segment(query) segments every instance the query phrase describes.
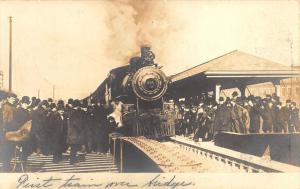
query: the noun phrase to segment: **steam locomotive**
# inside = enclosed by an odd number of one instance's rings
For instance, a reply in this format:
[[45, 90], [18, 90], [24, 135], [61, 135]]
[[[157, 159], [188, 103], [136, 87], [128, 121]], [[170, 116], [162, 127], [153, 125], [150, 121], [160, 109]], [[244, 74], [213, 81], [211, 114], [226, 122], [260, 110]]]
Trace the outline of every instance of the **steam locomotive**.
[[107, 78], [102, 82], [98, 88], [90, 97], [102, 102], [108, 106], [113, 106], [114, 111], [112, 114], [118, 123], [117, 131], [127, 136], [143, 136], [157, 139], [175, 135], [175, 107], [173, 102], [167, 102], [164, 97], [167, 91], [169, 81], [167, 77], [158, 65], [154, 63], [155, 56], [149, 47], [141, 47], [141, 56], [131, 58], [128, 65], [112, 69], [109, 73]]

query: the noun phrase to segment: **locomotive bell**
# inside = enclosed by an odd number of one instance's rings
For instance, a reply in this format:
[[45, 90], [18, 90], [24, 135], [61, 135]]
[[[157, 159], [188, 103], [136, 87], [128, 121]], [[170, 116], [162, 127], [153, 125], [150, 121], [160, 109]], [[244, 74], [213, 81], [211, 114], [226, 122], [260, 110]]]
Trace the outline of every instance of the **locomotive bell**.
[[136, 96], [143, 100], [150, 101], [158, 100], [160, 98], [164, 95], [167, 89], [168, 81], [168, 80], [164, 73], [159, 69], [155, 67], [151, 66], [147, 66], [138, 70], [134, 75], [131, 82], [132, 82], [131, 85]]

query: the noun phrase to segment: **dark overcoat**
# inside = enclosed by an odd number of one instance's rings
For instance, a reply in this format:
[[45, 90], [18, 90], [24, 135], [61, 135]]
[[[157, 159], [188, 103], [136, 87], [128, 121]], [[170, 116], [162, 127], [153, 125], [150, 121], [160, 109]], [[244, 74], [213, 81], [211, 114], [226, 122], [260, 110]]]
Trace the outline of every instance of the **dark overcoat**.
[[81, 109], [77, 108], [79, 109], [73, 109], [73, 110], [69, 112], [69, 115], [67, 119], [67, 144], [72, 145], [76, 145], [74, 144], [81, 145], [84, 143], [84, 126], [83, 128], [84, 120], [84, 113]]
[[289, 120], [290, 124], [289, 125], [293, 126], [298, 133], [299, 131], [299, 126], [300, 128], [299, 123], [299, 109], [297, 108], [293, 108], [295, 109], [291, 109], [290, 122]]
[[66, 121], [65, 117], [56, 111], [50, 115], [48, 127], [51, 129], [51, 135], [50, 133], [49, 137], [51, 140], [51, 142], [49, 142], [50, 147], [51, 145], [51, 150], [52, 152], [63, 153], [66, 149], [66, 134], [67, 129], [66, 131], [67, 124], [66, 126]]
[[259, 108], [260, 107], [256, 104], [254, 104], [250, 109], [249, 113], [250, 119], [250, 127], [249, 129], [250, 133], [259, 133], [260, 129], [260, 116], [261, 118]]
[[215, 132], [228, 131], [230, 131], [230, 123], [231, 117], [230, 110], [225, 103], [221, 105], [218, 105], [217, 110], [215, 112], [214, 129]]
[[273, 129], [273, 123], [272, 110], [267, 106], [263, 106], [259, 108], [263, 121], [263, 128], [262, 128], [264, 132], [270, 131], [270, 133]]

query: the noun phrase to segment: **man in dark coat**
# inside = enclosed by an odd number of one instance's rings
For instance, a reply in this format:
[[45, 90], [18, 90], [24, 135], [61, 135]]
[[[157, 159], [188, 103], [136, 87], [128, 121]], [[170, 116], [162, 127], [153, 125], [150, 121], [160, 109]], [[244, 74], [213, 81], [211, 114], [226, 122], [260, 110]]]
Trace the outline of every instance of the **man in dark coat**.
[[98, 135], [100, 128], [97, 128], [97, 124], [96, 119], [94, 113], [94, 106], [90, 105], [92, 106], [88, 106], [87, 110], [86, 119], [86, 124], [85, 122], [86, 127], [87, 147], [87, 152], [91, 152], [94, 151], [96, 152], [97, 143]]
[[282, 112], [284, 116], [284, 118], [286, 121], [288, 125], [287, 128], [288, 131], [289, 127], [289, 120], [291, 112], [291, 100], [288, 99], [288, 101], [287, 99], [285, 105], [282, 105], [281, 110], [282, 108]]
[[252, 133], [259, 133], [260, 129], [260, 125], [261, 123], [260, 118], [259, 103], [258, 99], [252, 98], [250, 98], [248, 102], [250, 108], [249, 112], [250, 120], [250, 125], [249, 132]]
[[227, 102], [226, 104], [223, 97], [220, 97], [219, 99], [219, 103], [215, 112], [214, 129], [214, 135], [218, 134], [219, 132], [223, 132], [230, 131], [230, 122], [231, 116], [229, 108], [227, 106]]
[[65, 135], [66, 129], [66, 121], [64, 115], [64, 103], [61, 99], [59, 102], [58, 100], [57, 108], [50, 116], [50, 121], [49, 125], [51, 128], [51, 133], [50, 137], [52, 142], [51, 143], [53, 155], [53, 162], [56, 163], [60, 162], [62, 159], [62, 153], [65, 151], [66, 147], [66, 139]]
[[287, 128], [287, 118], [284, 110], [281, 105], [281, 102], [278, 102], [275, 109], [275, 116], [276, 124], [274, 124], [274, 132], [279, 133], [281, 133], [283, 131], [285, 133], [287, 133], [288, 129]]
[[86, 153], [88, 150], [88, 135], [87, 137], [88, 131], [87, 118], [88, 114], [87, 110], [88, 104], [87, 100], [83, 100], [80, 104], [80, 107], [83, 113], [83, 139], [82, 152]]
[[97, 152], [100, 153], [107, 153], [109, 145], [109, 130], [107, 121], [107, 117], [108, 113], [106, 108], [102, 105], [99, 106], [97, 105], [94, 110], [95, 120], [98, 127], [99, 131], [97, 138]]
[[69, 114], [67, 122], [67, 128], [68, 126], [67, 135], [67, 143], [70, 147], [71, 148], [70, 153], [70, 164], [72, 165], [76, 163], [76, 156], [77, 152], [81, 149], [81, 145], [83, 144], [83, 118], [84, 114], [82, 110], [80, 108], [80, 102], [79, 100], [75, 100], [73, 104], [73, 110], [70, 111]]
[[297, 132], [295, 131], [299, 132], [299, 110], [296, 106], [296, 104], [297, 103], [293, 102], [291, 104], [290, 116], [289, 123], [289, 130], [292, 134], [292, 132]]
[[188, 136], [190, 134], [189, 132], [191, 129], [190, 130], [191, 126], [191, 111], [188, 107], [184, 106], [183, 109], [184, 107], [183, 118], [182, 123], [182, 127], [184, 135], [184, 136]]
[[[18, 124], [20, 127], [24, 125], [27, 121], [31, 120], [30, 112], [29, 112], [28, 108], [30, 104], [30, 98], [27, 96], [23, 96], [20, 102], [20, 106], [17, 108], [16, 117]], [[24, 163], [24, 164], [26, 168], [27, 160], [28, 156], [33, 152], [33, 142], [31, 138], [29, 137], [27, 140], [23, 141], [20, 143], [22, 147], [22, 156], [21, 158]]]
[[263, 128], [262, 128], [264, 133], [271, 133], [273, 130], [273, 121], [272, 110], [267, 99], [263, 99], [263, 101], [259, 110], [263, 120]]
[[47, 141], [49, 137], [47, 135], [47, 120], [48, 106], [48, 102], [45, 100], [43, 100], [38, 106], [33, 109], [31, 114], [32, 116], [32, 121], [31, 136], [33, 139], [37, 149], [36, 148], [37, 152], [38, 153], [42, 152], [44, 154], [48, 154], [47, 149], [46, 151], [47, 142], [49, 141]]

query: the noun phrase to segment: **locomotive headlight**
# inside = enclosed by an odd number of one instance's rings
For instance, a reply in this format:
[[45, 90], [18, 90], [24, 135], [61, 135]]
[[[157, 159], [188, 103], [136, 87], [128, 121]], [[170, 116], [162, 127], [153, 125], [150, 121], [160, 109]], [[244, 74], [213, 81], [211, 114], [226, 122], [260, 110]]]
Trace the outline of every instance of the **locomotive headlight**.
[[158, 85], [158, 81], [157, 80], [153, 78], [150, 78], [146, 80], [145, 84], [147, 89], [152, 91], [156, 89], [157, 89]]
[[159, 69], [155, 67], [149, 66], [140, 69], [135, 73], [132, 79], [132, 87], [134, 92], [137, 96], [138, 97], [144, 100], [151, 101], [156, 100], [162, 97], [165, 93], [167, 89], [168, 80], [164, 73]]

